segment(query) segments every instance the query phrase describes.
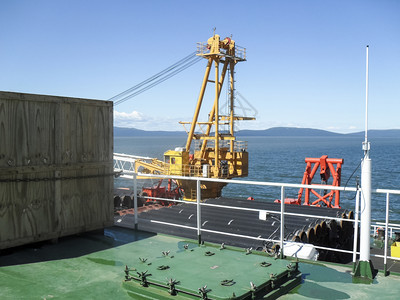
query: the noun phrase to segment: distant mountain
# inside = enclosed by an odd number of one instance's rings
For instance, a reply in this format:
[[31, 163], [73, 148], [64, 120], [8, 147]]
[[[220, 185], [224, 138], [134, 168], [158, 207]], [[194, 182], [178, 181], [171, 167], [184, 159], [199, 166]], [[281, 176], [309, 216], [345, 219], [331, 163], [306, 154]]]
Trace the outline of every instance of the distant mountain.
[[[337, 136], [356, 137], [363, 137], [365, 132], [360, 132], [345, 134], [336, 133], [328, 131], [316, 129], [308, 128], [279, 127], [277, 127], [262, 130], [242, 130], [237, 132], [237, 136], [276, 136], [274, 137], [283, 136], [290, 137], [294, 136], [299, 137], [299, 136], [316, 137], [333, 137]], [[117, 137], [149, 136], [186, 136], [186, 132], [182, 131], [148, 131], [132, 128], [114, 127], [114, 136]], [[387, 138], [400, 138], [400, 129], [392, 129], [388, 130], [369, 130], [368, 136], [372, 138], [386, 137]]]
[[340, 136], [344, 134], [341, 134], [323, 130], [307, 128], [280, 127], [276, 127], [263, 130], [242, 130], [237, 133], [238, 136], [329, 136]]
[[186, 136], [186, 132], [182, 131], [148, 131], [132, 128], [114, 127], [114, 136], [117, 137], [124, 137], [145, 136]]
[[[368, 133], [368, 137], [375, 138], [385, 137], [388, 138], [400, 138], [400, 129], [389, 129], [387, 130], [369, 130]], [[346, 134], [349, 136], [359, 136], [364, 137], [365, 133], [366, 132], [358, 132], [354, 133]]]

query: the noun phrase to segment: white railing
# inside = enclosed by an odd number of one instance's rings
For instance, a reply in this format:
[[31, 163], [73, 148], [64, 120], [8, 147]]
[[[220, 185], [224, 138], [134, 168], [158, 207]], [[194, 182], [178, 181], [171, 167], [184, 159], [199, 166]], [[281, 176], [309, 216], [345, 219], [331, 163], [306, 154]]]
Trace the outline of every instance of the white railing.
[[113, 156], [114, 172], [120, 173], [120, 177], [130, 179], [132, 179], [135, 172], [135, 164], [136, 160], [146, 161], [150, 162], [154, 158], [139, 156], [131, 155], [118, 153], [114, 153]]
[[[289, 215], [310, 218], [351, 222], [354, 224], [359, 224], [360, 212], [360, 199], [361, 189], [353, 187], [344, 187], [324, 186], [324, 188], [346, 192], [356, 192], [356, 197], [354, 219], [317, 215], [313, 215], [285, 212], [285, 205], [284, 201], [286, 188], [316, 188], [316, 185], [311, 185], [284, 183], [265, 182], [253, 181], [217, 179], [194, 177], [155, 175], [135, 173], [124, 176], [128, 178], [133, 179], [134, 191], [134, 208], [137, 212], [137, 176], [145, 175], [149, 177], [169, 179], [178, 179], [193, 180], [197, 182], [197, 201], [187, 201], [149, 197], [150, 199], [177, 202], [183, 202], [197, 206], [197, 226], [195, 227], [153, 220], [151, 222], [190, 229], [197, 231], [199, 242], [201, 241], [201, 232], [206, 232], [257, 240], [261, 240], [280, 244], [280, 254], [283, 258], [285, 244], [292, 243], [284, 240], [285, 234], [285, 216]], [[207, 206], [250, 211], [265, 212], [280, 215], [280, 240], [235, 234], [219, 231], [210, 230], [202, 228], [201, 219], [201, 206]], [[222, 182], [241, 185], [250, 185], [274, 187], [279, 187], [281, 191], [280, 194], [280, 212], [261, 209], [257, 209], [238, 207], [210, 204], [201, 202], [201, 182]], [[400, 258], [389, 256], [387, 254], [389, 235], [388, 233], [400, 228], [400, 224], [395, 224], [389, 223], [389, 205], [390, 195], [400, 195], [400, 190], [393, 190], [373, 189], [372, 193], [386, 195], [386, 222], [373, 224], [370, 226], [375, 229], [378, 225], [385, 228], [385, 242], [384, 255], [372, 254], [370, 255], [384, 259], [384, 271], [386, 276], [387, 258], [400, 261]], [[357, 257], [360, 253], [357, 249], [358, 233], [358, 226], [354, 226], [354, 231], [353, 250], [347, 250], [313, 245], [317, 249], [353, 254], [353, 264], [355, 265]], [[138, 222], [138, 214], [134, 213], [134, 218], [135, 228], [137, 228]]]

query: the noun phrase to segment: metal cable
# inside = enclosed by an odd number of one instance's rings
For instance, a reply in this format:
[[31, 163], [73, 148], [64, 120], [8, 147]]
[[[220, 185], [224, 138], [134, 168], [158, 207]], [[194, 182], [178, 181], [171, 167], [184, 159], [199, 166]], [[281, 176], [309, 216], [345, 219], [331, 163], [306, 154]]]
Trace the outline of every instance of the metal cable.
[[153, 87], [176, 75], [181, 72], [193, 65], [201, 60], [201, 57], [194, 57], [193, 59], [189, 61], [185, 64], [181, 66], [177, 69], [172, 72], [166, 74], [162, 77], [157, 80], [138, 90], [137, 89], [132, 91], [132, 93], [115, 102], [114, 103], [114, 107], [115, 106], [124, 102], [136, 96]]
[[114, 101], [114, 105], [117, 105], [128, 100], [133, 97], [141, 93], [175, 75], [189, 67], [200, 60], [200, 57], [196, 56], [196, 52], [192, 52], [192, 53], [175, 63], [169, 67], [138, 84], [119, 94], [109, 99], [109, 101]]
[[177, 62], [165, 69], [149, 78], [142, 82], [134, 86], [115, 96], [109, 99], [109, 101], [113, 101], [129, 93], [155, 79], [172, 70], [185, 62], [190, 59], [194, 56], [196, 52], [193, 52]]

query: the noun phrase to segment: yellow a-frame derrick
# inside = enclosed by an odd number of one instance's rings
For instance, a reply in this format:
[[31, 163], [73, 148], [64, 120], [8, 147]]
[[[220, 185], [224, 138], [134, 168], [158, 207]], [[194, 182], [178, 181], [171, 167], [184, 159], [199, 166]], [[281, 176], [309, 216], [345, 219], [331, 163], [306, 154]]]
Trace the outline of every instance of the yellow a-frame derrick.
[[[229, 179], [237, 177], [244, 177], [248, 175], [248, 155], [246, 142], [236, 141], [235, 132], [235, 121], [244, 120], [255, 120], [251, 117], [236, 116], [234, 111], [235, 93], [234, 83], [235, 65], [239, 62], [247, 60], [245, 49], [237, 46], [231, 38], [220, 39], [220, 35], [214, 34], [207, 42], [198, 44], [197, 55], [208, 60], [194, 114], [191, 122], [179, 122], [184, 125], [191, 124], [185, 147], [179, 147], [174, 150], [169, 150], [164, 153], [164, 161], [165, 165], [164, 174], [210, 178], [220, 178]], [[215, 85], [214, 99], [212, 108], [206, 122], [199, 122], [199, 117], [206, 89], [209, 82]], [[201, 185], [201, 198], [212, 198], [221, 196], [221, 190], [227, 184], [203, 181]], [[191, 180], [177, 180], [177, 184], [183, 189], [185, 200], [196, 200], [196, 182]], [[219, 103], [222, 87], [226, 77], [229, 77], [229, 100], [228, 111], [225, 116], [220, 113]], [[148, 172], [161, 171], [159, 167], [155, 168], [149, 167]], [[202, 133], [197, 133], [195, 128], [205, 126]], [[209, 78], [213, 67], [215, 72], [214, 79]], [[223, 132], [220, 127], [228, 125], [229, 129]], [[221, 64], [222, 69], [220, 74]]]
[[[188, 157], [191, 149], [194, 154], [188, 163], [197, 169], [204, 170], [203, 177], [220, 178], [230, 178], [247, 176], [248, 172], [248, 152], [247, 154], [245, 143], [236, 141], [234, 126], [235, 121], [242, 120], [255, 120], [251, 117], [243, 117], [235, 116], [234, 111], [235, 92], [234, 87], [234, 83], [235, 65], [239, 62], [246, 60], [245, 49], [237, 47], [232, 39], [228, 38], [221, 40], [219, 35], [214, 34], [205, 44], [198, 44], [198, 55], [208, 60], [206, 69], [192, 122], [179, 122], [182, 124], [191, 124], [184, 150]], [[208, 122], [199, 122], [198, 120], [207, 85], [209, 83], [215, 83], [214, 102], [209, 115]], [[229, 75], [229, 110], [227, 115], [221, 115], [219, 111], [219, 101], [223, 84], [228, 73]], [[210, 197], [216, 197], [220, 196], [223, 185], [219, 184], [218, 188], [211, 187], [215, 183], [210, 183], [202, 186], [204, 190], [211, 186], [209, 192], [202, 191], [202, 199], [206, 194]], [[206, 128], [203, 134], [195, 134], [196, 126], [204, 125]], [[221, 133], [220, 128], [223, 125], [228, 125], [229, 129], [228, 133]], [[213, 64], [215, 69], [214, 80], [209, 79]], [[199, 142], [199, 148], [192, 149], [193, 140]], [[203, 166], [209, 167], [209, 171], [205, 174], [206, 170]], [[190, 182], [185, 183], [181, 182], [183, 186], [188, 185]], [[223, 68], [219, 75], [221, 63]], [[213, 128], [215, 133], [210, 133]]]

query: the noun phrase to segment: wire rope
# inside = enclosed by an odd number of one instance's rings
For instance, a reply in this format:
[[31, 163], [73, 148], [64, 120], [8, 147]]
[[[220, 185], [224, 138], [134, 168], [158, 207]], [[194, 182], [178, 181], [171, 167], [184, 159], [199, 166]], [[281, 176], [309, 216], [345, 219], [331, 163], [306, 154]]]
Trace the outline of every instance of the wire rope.
[[[363, 158], [358, 165], [354, 170], [350, 176], [347, 180], [344, 186], [346, 188], [348, 184], [348, 183], [355, 173], [359, 168], [361, 165], [363, 160], [365, 159], [366, 155], [365, 153]], [[347, 200], [351, 200], [355, 199], [357, 192], [356, 192], [354, 196], [351, 198], [346, 197]], [[356, 180], [356, 184], [358, 188], [359, 186], [359, 179], [357, 175]]]
[[134, 86], [115, 96], [109, 99], [109, 101], [112, 101], [120, 97], [129, 93], [143, 85], [146, 84], [168, 72], [172, 70], [178, 66], [184, 63], [188, 60], [193, 58], [196, 52], [193, 52], [177, 62], [165, 69], [156, 74], [142, 82]]
[[202, 59], [200, 57], [196, 57], [195, 59], [191, 61], [172, 72], [167, 74], [163, 77], [160, 78], [156, 81], [155, 81], [140, 89], [135, 91], [135, 90], [130, 94], [119, 100], [115, 102], [114, 101], [114, 106], [118, 105], [152, 88], [157, 85], [174, 76], [193, 65]]
[[113, 97], [108, 100], [110, 101], [114, 101], [114, 105], [120, 104], [132, 98], [157, 85], [181, 72], [201, 60], [201, 57], [195, 56], [196, 52], [193, 52], [177, 62], [165, 69], [149, 78], [138, 84]]

